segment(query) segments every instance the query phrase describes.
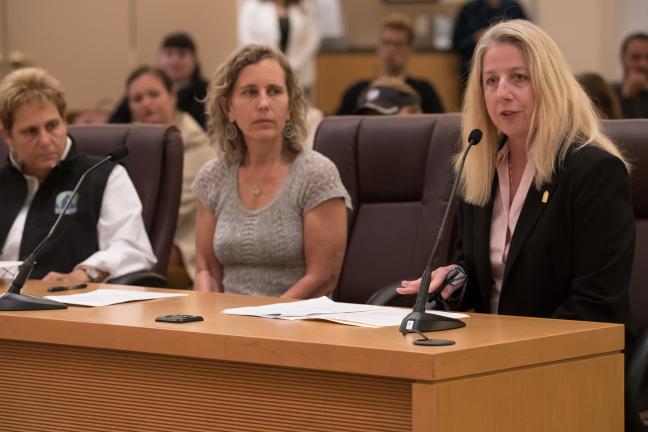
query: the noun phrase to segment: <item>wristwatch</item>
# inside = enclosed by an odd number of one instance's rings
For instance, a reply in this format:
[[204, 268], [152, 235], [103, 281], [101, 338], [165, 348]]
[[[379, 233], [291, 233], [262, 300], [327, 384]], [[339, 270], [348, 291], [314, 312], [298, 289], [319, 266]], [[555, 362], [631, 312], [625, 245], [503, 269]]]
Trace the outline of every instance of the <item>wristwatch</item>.
[[103, 276], [101, 271], [94, 267], [86, 266], [80, 267], [80, 269], [85, 272], [88, 277], [90, 282], [97, 282], [101, 281], [102, 277]]

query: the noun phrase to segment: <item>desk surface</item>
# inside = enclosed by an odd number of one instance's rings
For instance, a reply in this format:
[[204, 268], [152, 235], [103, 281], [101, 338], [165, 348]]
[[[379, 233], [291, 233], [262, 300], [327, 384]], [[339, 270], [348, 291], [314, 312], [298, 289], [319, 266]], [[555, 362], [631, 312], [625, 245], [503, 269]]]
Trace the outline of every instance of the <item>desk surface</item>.
[[[14, 312], [0, 312], [0, 339], [78, 346], [310, 369], [427, 381], [443, 380], [461, 376], [474, 375], [621, 351], [624, 347], [623, 325], [612, 324], [477, 314], [465, 319], [467, 326], [462, 329], [434, 333], [433, 337], [454, 339], [457, 345], [442, 347], [417, 347], [410, 342], [418, 335], [402, 336], [395, 327], [365, 328], [315, 321], [289, 321], [226, 315], [220, 312], [225, 308], [269, 304], [279, 299], [225, 294], [183, 292], [190, 294], [186, 297], [137, 302], [95, 308], [73, 307], [63, 310]], [[202, 315], [206, 321], [182, 324], [156, 323], [154, 317], [176, 313]], [[30, 281], [23, 294], [45, 295], [46, 283]], [[118, 286], [95, 284], [90, 288]], [[145, 288], [121, 287], [137, 291]]]

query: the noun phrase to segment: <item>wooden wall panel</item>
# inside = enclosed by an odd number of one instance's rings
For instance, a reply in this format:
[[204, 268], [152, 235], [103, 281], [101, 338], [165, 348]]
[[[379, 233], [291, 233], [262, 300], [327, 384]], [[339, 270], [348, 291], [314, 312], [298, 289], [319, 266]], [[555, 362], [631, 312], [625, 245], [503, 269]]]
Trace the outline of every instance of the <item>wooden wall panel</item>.
[[92, 107], [101, 99], [107, 97], [115, 99], [121, 96], [126, 75], [129, 71], [128, 0], [60, 0], [54, 1], [32, 0], [7, 0], [8, 29], [7, 35], [10, 52], [21, 52], [27, 56], [31, 64], [45, 68], [61, 81], [67, 92], [69, 108]]
[[172, 430], [217, 431], [363, 431], [398, 432], [411, 430], [411, 382], [322, 372], [106, 350], [88, 349], [18, 342], [0, 341], [0, 364], [5, 366], [1, 382], [2, 430], [19, 431], [149, 431]]
[[191, 34], [196, 41], [203, 74], [206, 78], [210, 78], [221, 63], [236, 48], [237, 16], [237, 6], [235, 0], [184, 0], [180, 2], [176, 0], [135, 0], [136, 24], [136, 37], [138, 49], [138, 60], [142, 63], [156, 63], [158, 51], [162, 39], [166, 34], [177, 31], [185, 31]]
[[[413, 400], [414, 432], [442, 431], [447, 432], [471, 431], [496, 432], [622, 432], [624, 415], [623, 354], [611, 354], [570, 362], [558, 362], [543, 366], [525, 368], [499, 373], [446, 381], [438, 384], [416, 383], [413, 387]], [[472, 407], [468, 416], [466, 410], [467, 406]]]

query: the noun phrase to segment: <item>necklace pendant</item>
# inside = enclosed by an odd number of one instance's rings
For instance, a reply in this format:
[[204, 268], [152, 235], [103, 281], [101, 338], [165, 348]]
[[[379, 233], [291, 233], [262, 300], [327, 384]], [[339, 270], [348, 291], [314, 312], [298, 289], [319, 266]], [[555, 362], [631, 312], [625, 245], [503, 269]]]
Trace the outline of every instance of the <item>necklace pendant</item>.
[[256, 185], [255, 184], [252, 188], [252, 194], [254, 198], [258, 198], [262, 193], [262, 190]]

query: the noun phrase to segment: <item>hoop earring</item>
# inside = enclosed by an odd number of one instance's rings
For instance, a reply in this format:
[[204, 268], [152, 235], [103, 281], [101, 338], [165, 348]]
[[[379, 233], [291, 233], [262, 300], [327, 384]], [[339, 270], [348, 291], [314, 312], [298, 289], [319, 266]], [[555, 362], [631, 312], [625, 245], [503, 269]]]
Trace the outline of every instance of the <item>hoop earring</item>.
[[283, 130], [283, 135], [286, 139], [291, 140], [295, 138], [295, 131], [294, 126], [291, 120], [289, 118], [285, 123]]
[[227, 124], [224, 130], [225, 135], [227, 140], [231, 141], [235, 140], [238, 136], [238, 130], [234, 122]]

